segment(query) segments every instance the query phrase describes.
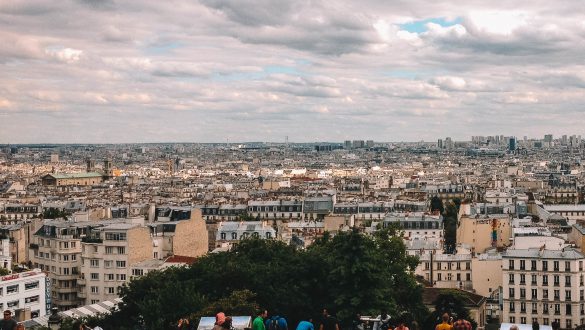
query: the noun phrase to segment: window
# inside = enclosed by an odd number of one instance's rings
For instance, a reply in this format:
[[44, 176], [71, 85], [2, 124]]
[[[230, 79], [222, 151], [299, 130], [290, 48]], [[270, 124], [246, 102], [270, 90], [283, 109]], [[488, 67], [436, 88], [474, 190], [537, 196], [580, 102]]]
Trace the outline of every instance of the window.
[[99, 259], [91, 259], [90, 262], [90, 267], [94, 268], [99, 267]]
[[554, 290], [554, 300], [560, 300], [560, 290]]
[[515, 304], [514, 302], [510, 302], [509, 305], [510, 312], [515, 312]]
[[522, 313], [526, 313], [526, 304], [525, 302], [521, 302], [520, 305], [520, 312]]
[[520, 274], [520, 284], [523, 285], [525, 284], [525, 274]]
[[105, 240], [121, 241], [125, 241], [126, 239], [126, 233], [120, 233], [110, 232], [106, 232], [105, 235]]
[[132, 275], [135, 276], [143, 276], [144, 272], [143, 273], [143, 269], [132, 269]]
[[543, 281], [543, 286], [548, 286], [548, 275], [543, 275], [542, 279]]
[[220, 236], [221, 240], [225, 240], [226, 238], [226, 233], [221, 233]]
[[565, 276], [565, 286], [570, 287], [571, 285], [571, 276]]
[[571, 270], [570, 263], [569, 261], [565, 261], [565, 272], [570, 272]]
[[237, 239], [237, 233], [232, 233], [231, 236], [232, 239], [235, 240]]
[[521, 288], [520, 291], [520, 297], [521, 299], [526, 298], [526, 290], [525, 288]]
[[534, 271], [535, 271], [537, 267], [536, 264], [536, 260], [531, 260], [531, 270]]
[[548, 299], [548, 289], [543, 289], [543, 299]]
[[107, 287], [106, 290], [107, 290], [107, 294], [114, 294], [115, 292], [115, 288], [113, 287]]
[[443, 274], [439, 273], [437, 275], [437, 280], [440, 281], [442, 280], [442, 275]]
[[571, 299], [571, 290], [565, 290], [565, 299], [566, 301], [570, 301]]
[[536, 314], [538, 313], [537, 308], [538, 310], [538, 304], [536, 303], [532, 303], [532, 314]]
[[38, 288], [39, 286], [39, 281], [34, 281], [36, 282], [31, 282], [25, 283], [24, 288], [25, 286], [25, 290], [29, 290], [31, 289]]
[[554, 261], [553, 264], [553, 270], [555, 271], [559, 271], [559, 261]]
[[566, 307], [566, 315], [572, 315], [572, 311], [571, 304], [567, 304], [565, 305]]
[[126, 266], [126, 261], [116, 261], [116, 267], [119, 268], [125, 268]]
[[537, 283], [537, 276], [534, 274], [532, 274], [531, 277], [531, 283], [532, 285], [536, 285]]
[[116, 274], [116, 280], [119, 281], [126, 281], [126, 274]]
[[6, 289], [6, 293], [9, 294], [18, 293], [19, 289], [19, 285], [10, 285], [12, 286], [7, 286]]
[[64, 249], [68, 249], [69, 247], [69, 242], [63, 242], [63, 247]]
[[544, 303], [543, 306], [543, 314], [548, 314], [549, 312], [549, 305], [546, 303]]
[[99, 273], [91, 273], [90, 275], [90, 279], [93, 280], [99, 280]]
[[[510, 270], [514, 270], [514, 260], [509, 260], [509, 268]], [[513, 323], [512, 321], [511, 323]]]
[[[572, 321], [571, 319], [567, 319], [566, 322], [566, 329], [571, 329], [572, 327]], [[572, 314], [568, 314], [566, 315], [570, 315]]]
[[514, 316], [510, 316], [509, 319], [509, 323], [515, 323], [516, 321], [516, 320]]
[[519, 321], [523, 324], [526, 324], [526, 317], [521, 317], [520, 320], [522, 321]]
[[525, 260], [520, 260], [520, 270], [525, 270]]
[[65, 261], [69, 261], [69, 255], [62, 255], [62, 260]]
[[514, 298], [515, 296], [515, 289], [513, 288], [509, 288], [509, 298]]
[[105, 274], [106, 280], [109, 281], [113, 281], [114, 279], [114, 274]]
[[560, 304], [555, 304], [554, 307], [554, 314], [556, 315], [560, 315]]
[[548, 261], [542, 261], [542, 270], [544, 271], [548, 271]]
[[34, 303], [39, 301], [39, 295], [34, 295], [36, 296], [33, 296], [25, 298], [25, 304]]
[[579, 271], [583, 271], [583, 261], [579, 261]]
[[470, 273], [466, 273], [466, 281], [471, 281], [471, 274]]
[[536, 300], [537, 298], [537, 289], [531, 289], [531, 299]]
[[19, 306], [19, 302], [18, 300], [14, 300], [14, 301], [7, 302], [7, 307], [10, 308], [14, 308]]
[[105, 254], [113, 254], [113, 247], [109, 246], [106, 246], [105, 249]]
[[104, 267], [107, 268], [111, 268], [113, 264], [113, 261], [111, 260], [104, 260]]
[[558, 275], [554, 275], [553, 277], [554, 283], [553, 282], [554, 286], [560, 286], [560, 277]]
[[97, 286], [91, 286], [91, 293], [97, 294], [98, 292], [99, 294], [99, 287]]
[[125, 254], [125, 247], [117, 247], [117, 253], [120, 254]]

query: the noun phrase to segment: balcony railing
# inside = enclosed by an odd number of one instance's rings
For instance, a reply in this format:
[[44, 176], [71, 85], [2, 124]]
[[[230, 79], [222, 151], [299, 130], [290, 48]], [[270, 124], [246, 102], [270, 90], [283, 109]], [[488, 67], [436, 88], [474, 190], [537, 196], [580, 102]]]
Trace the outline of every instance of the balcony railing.
[[80, 240], [84, 243], [103, 243], [103, 240], [101, 238], [95, 237], [84, 237]]

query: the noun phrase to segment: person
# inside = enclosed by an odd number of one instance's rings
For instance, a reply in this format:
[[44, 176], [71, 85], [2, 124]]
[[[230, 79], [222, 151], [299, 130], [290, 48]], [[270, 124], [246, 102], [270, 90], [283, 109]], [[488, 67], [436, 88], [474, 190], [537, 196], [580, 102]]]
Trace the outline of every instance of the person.
[[470, 322], [466, 320], [462, 317], [458, 317], [457, 321], [454, 323], [452, 329], [455, 330], [472, 330], [472, 326]]
[[540, 328], [538, 321], [537, 322], [536, 318], [532, 324], [532, 330], [539, 330]]
[[180, 319], [179, 320], [177, 325], [177, 329], [180, 330], [184, 330], [189, 329], [190, 324], [189, 320], [185, 317]]
[[275, 311], [273, 315], [265, 321], [265, 324], [266, 330], [288, 330], [288, 326], [287, 322], [285, 318], [279, 315], [279, 313]]
[[232, 328], [232, 318], [228, 316], [225, 319], [225, 320], [221, 326], [223, 330], [231, 330]]
[[330, 315], [328, 310], [327, 309], [323, 309], [322, 318], [321, 324], [320, 325], [319, 330], [339, 330], [339, 324], [336, 318]]
[[513, 325], [508, 329], [511, 330], [519, 330], [518, 326], [514, 324], [515, 325]]
[[306, 321], [302, 321], [297, 325], [296, 330], [315, 330], [314, 327], [312, 318], [308, 318], [308, 320]]
[[361, 314], [357, 313], [352, 321], [352, 329], [355, 330], [364, 330], [364, 324], [362, 320], [361, 319]]
[[374, 322], [372, 330], [388, 330], [390, 326], [390, 317], [387, 313], [386, 311], [382, 311], [376, 318], [378, 320]]
[[17, 322], [12, 318], [12, 314], [10, 310], [5, 310], [3, 314], [3, 318], [0, 322], [0, 330], [16, 330], [17, 328]]
[[560, 328], [560, 322], [556, 320], [552, 322], [551, 326], [553, 330], [559, 330]]
[[79, 326], [79, 330], [91, 330], [91, 328], [89, 326], [88, 327], [86, 323], [81, 323]]
[[220, 313], [217, 313], [215, 318], [216, 320], [214, 324], [214, 326], [212, 330], [223, 330], [223, 325], [226, 319], [226, 317], [224, 313], [222, 312], [218, 312]]
[[252, 326], [252, 330], [266, 330], [265, 324], [264, 323], [264, 319], [267, 317], [268, 313], [266, 310], [258, 310], [257, 315], [257, 316], [254, 320]]
[[394, 330], [409, 330], [409, 329], [406, 325], [406, 318], [405, 316], [401, 316], [398, 321], [398, 325], [397, 326]]
[[25, 330], [25, 327], [23, 323], [18, 323], [17, 326], [16, 330]]
[[452, 318], [450, 318], [448, 313], [444, 313], [442, 316], [442, 323], [438, 324], [435, 328], [435, 330], [452, 330]]

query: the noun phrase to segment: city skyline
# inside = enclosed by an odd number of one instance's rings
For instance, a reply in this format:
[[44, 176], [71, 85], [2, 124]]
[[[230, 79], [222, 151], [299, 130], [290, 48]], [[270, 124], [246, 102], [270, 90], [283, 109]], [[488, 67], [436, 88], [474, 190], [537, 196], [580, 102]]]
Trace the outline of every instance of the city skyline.
[[480, 1], [433, 3], [423, 1], [383, 3], [378, 1], [352, 2], [254, 1], [205, 0], [191, 3], [146, 1], [136, 4], [113, 1], [66, 1], [56, 3], [38, 0], [0, 3], [0, 37], [4, 42], [0, 52], [0, 143], [111, 143], [263, 141], [283, 142], [287, 135], [291, 142], [339, 141], [359, 139], [379, 141], [432, 141], [450, 136], [455, 142], [479, 135], [527, 136], [540, 138], [544, 135], [585, 135], [578, 119], [585, 115], [585, 73], [581, 54], [585, 45], [585, 20], [578, 10], [580, 2], [513, 1], [487, 4]]

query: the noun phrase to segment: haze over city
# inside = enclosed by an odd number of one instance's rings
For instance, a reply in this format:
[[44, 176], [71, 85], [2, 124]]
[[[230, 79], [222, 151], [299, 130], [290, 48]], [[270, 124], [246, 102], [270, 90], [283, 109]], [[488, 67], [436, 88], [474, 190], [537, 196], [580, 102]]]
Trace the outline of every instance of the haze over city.
[[579, 1], [468, 1], [462, 2], [388, 1], [245, 1], [205, 0], [194, 2], [166, 1], [4, 1], [0, 3], [0, 123], [0, 143], [70, 143], [284, 141], [286, 135], [292, 142], [339, 141], [356, 138], [384, 141], [435, 141], [439, 137], [451, 136], [454, 140], [493, 134], [540, 137], [544, 134], [581, 134], [585, 102], [583, 64], [585, 21]]

